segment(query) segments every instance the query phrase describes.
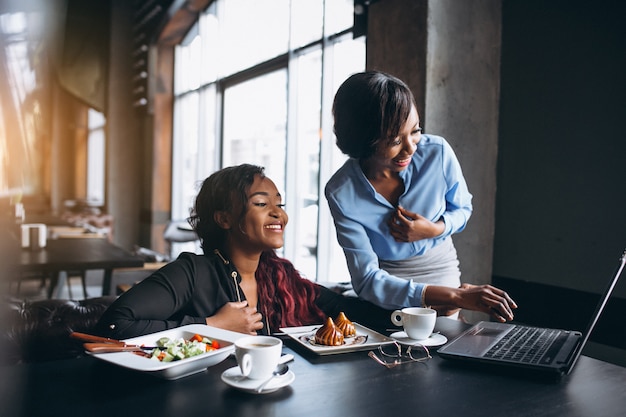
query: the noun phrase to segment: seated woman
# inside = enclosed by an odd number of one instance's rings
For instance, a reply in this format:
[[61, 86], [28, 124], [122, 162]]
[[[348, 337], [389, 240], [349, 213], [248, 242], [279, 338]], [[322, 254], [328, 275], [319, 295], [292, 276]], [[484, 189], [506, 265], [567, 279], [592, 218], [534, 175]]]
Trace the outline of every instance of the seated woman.
[[121, 295], [104, 313], [97, 326], [97, 333], [106, 337], [124, 339], [190, 324], [205, 324], [237, 332], [253, 334], [270, 334], [284, 327], [323, 323], [326, 316], [334, 317], [343, 311], [349, 319], [376, 329], [389, 328], [391, 312], [354, 297], [345, 297], [302, 277], [290, 262], [277, 256], [275, 250], [284, 245], [284, 230], [289, 218], [283, 208], [282, 198], [274, 183], [264, 175], [264, 168], [245, 164], [222, 169], [205, 180], [196, 199], [190, 222], [200, 239], [204, 254], [183, 253], [174, 261], [168, 264]]

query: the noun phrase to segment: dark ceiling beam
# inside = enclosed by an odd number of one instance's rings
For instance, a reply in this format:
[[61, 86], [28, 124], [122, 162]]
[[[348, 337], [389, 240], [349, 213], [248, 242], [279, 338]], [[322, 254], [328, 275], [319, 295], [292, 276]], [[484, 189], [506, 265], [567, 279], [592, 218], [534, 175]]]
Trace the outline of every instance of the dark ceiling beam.
[[163, 28], [159, 32], [157, 43], [164, 45], [176, 45], [180, 43], [193, 24], [197, 21], [199, 14], [211, 4], [213, 0], [175, 0], [170, 7], [164, 20], [165, 24]]

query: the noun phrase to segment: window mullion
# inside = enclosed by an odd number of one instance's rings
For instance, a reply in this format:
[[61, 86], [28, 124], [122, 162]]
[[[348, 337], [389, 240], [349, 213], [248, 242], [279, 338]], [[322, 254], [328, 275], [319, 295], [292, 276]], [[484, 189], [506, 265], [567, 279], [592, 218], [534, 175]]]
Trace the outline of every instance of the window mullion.
[[[297, 186], [299, 175], [297, 163], [298, 159], [298, 152], [296, 119], [297, 111], [296, 107], [297, 99], [297, 92], [295, 88], [287, 87], [287, 130], [285, 172], [289, 174], [285, 176], [285, 194], [287, 211], [293, 215], [297, 215], [300, 211]], [[285, 228], [285, 237], [284, 256], [288, 259], [295, 259], [297, 248], [298, 222], [292, 221], [290, 227]], [[293, 64], [297, 61], [290, 58], [287, 73], [288, 86], [297, 85], [296, 81], [298, 76], [297, 65]]]

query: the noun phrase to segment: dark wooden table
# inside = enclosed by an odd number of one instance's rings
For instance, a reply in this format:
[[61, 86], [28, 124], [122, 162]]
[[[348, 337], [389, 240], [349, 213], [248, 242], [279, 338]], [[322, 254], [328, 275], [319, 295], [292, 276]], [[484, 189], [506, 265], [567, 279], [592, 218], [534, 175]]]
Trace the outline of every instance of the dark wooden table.
[[[173, 381], [167, 381], [115, 366], [91, 357], [53, 362], [0, 367], [0, 401], [3, 417], [24, 416], [60, 416], [64, 415], [113, 416], [231, 416], [235, 417], [292, 416], [332, 417], [409, 416], [540, 416], [595, 417], [622, 416], [626, 407], [624, 392], [626, 368], [582, 356], [571, 374], [557, 381], [469, 367], [444, 360], [436, 356], [427, 363], [414, 363], [388, 369], [376, 363], [364, 351], [330, 356], [316, 356], [287, 339], [284, 351], [295, 354], [295, 361], [289, 364], [296, 376], [291, 385], [273, 393], [262, 395], [243, 393], [223, 383], [219, 377], [223, 371], [237, 364], [231, 357], [201, 373]], [[462, 329], [462, 323], [440, 317], [436, 328], [451, 338]]]
[[65, 219], [58, 215], [47, 213], [27, 213], [26, 217], [24, 220], [23, 224], [32, 223], [42, 223], [48, 226], [74, 226]]
[[140, 267], [144, 264], [143, 260], [122, 248], [110, 243], [106, 238], [61, 238], [59, 239], [49, 239], [45, 248], [38, 251], [33, 251], [26, 249], [21, 250], [19, 268], [25, 272], [37, 272], [48, 273], [52, 275], [52, 282], [48, 291], [50, 297], [58, 281], [59, 273], [63, 271], [82, 271], [98, 269], [104, 270], [104, 275], [102, 287], [102, 295], [110, 295], [112, 273], [115, 268]]

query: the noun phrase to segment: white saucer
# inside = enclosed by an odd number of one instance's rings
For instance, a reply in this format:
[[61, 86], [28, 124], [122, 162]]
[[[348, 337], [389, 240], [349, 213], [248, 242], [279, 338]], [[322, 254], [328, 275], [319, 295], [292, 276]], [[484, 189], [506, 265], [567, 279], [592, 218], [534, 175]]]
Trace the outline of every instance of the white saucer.
[[435, 346], [441, 346], [447, 342], [447, 338], [443, 335], [439, 333], [433, 333], [429, 338], [421, 340], [417, 340], [409, 338], [407, 334], [403, 331], [399, 331], [394, 333], [389, 336], [402, 344], [410, 345], [419, 344], [430, 347]]
[[246, 392], [257, 394], [265, 394], [273, 392], [290, 384], [295, 380], [295, 374], [290, 370], [284, 375], [273, 378], [260, 393], [256, 391], [256, 388], [263, 383], [263, 380], [258, 380], [246, 378], [242, 378], [240, 367], [236, 366], [226, 370], [222, 373], [221, 378], [226, 384]]

